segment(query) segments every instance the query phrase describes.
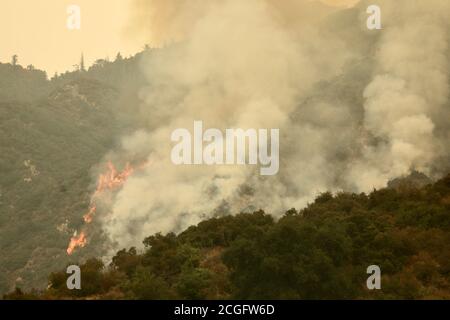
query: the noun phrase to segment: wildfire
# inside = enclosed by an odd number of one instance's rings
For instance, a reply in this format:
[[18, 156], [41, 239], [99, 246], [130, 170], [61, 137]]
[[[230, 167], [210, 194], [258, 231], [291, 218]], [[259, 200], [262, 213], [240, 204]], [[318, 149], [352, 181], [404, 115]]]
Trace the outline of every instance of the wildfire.
[[[123, 171], [119, 172], [110, 161], [107, 164], [108, 171], [105, 173], [99, 175], [96, 189], [91, 199], [91, 204], [88, 212], [82, 216], [85, 224], [91, 224], [96, 213], [97, 207], [95, 202], [97, 197], [98, 197], [104, 192], [108, 190], [111, 191], [121, 187], [132, 174], [133, 174], [134, 170], [132, 166], [128, 163], [126, 165]], [[87, 238], [86, 231], [81, 231], [79, 235], [71, 238], [69, 245], [67, 249], [67, 254], [71, 255], [77, 247], [81, 248], [85, 246], [87, 242]]]
[[83, 217], [83, 219], [86, 224], [90, 224], [93, 220], [93, 216], [95, 215], [96, 210], [96, 206], [94, 203], [90, 208], [88, 213], [86, 213]]
[[83, 247], [86, 245], [87, 241], [86, 236], [84, 232], [81, 232], [77, 237], [76, 235], [72, 237], [68, 247], [67, 250], [67, 254], [70, 255], [72, 254], [74, 250], [78, 247]]
[[121, 186], [125, 183], [129, 176], [133, 174], [134, 170], [128, 162], [125, 167], [125, 168], [122, 172], [118, 172], [117, 170], [110, 161], [107, 165], [109, 170], [108, 172], [99, 176], [96, 190], [94, 194], [94, 198], [106, 190], [113, 190]]

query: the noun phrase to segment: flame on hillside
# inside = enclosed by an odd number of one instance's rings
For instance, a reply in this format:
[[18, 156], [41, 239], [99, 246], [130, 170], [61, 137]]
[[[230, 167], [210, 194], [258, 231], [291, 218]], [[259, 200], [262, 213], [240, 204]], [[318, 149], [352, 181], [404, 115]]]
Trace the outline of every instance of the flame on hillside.
[[102, 193], [106, 190], [112, 190], [116, 189], [120, 187], [125, 183], [128, 178], [135, 171], [128, 162], [123, 171], [119, 173], [111, 162], [108, 162], [107, 166], [109, 171], [99, 176], [96, 190], [93, 196], [94, 198]]
[[78, 247], [83, 247], [86, 245], [87, 241], [86, 236], [84, 232], [81, 232], [78, 236], [76, 235], [71, 238], [69, 245], [67, 249], [67, 254], [70, 255], [72, 254], [74, 250]]
[[88, 212], [83, 216], [83, 219], [86, 224], [90, 224], [93, 220], [93, 218], [96, 212], [96, 206], [94, 203], [90, 208]]
[[[134, 171], [133, 167], [128, 162], [125, 167], [120, 173], [113, 164], [109, 161], [107, 164], [107, 171], [99, 176], [97, 180], [97, 186], [95, 191], [91, 198], [91, 203], [89, 209], [87, 213], [83, 215], [83, 219], [86, 225], [91, 224], [97, 211], [96, 201], [100, 195], [106, 191], [112, 191], [117, 189], [121, 187], [133, 173]], [[87, 243], [87, 232], [85, 226], [78, 236], [76, 235], [72, 237], [68, 246], [67, 250], [67, 254], [70, 255], [74, 252], [76, 248], [80, 247], [80, 248], [84, 247]]]

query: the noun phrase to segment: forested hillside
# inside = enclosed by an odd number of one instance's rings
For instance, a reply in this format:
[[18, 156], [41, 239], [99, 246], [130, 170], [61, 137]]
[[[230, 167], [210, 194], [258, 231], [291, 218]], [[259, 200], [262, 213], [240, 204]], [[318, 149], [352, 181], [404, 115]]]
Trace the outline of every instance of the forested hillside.
[[[264, 212], [223, 214], [191, 227], [180, 234], [150, 235], [144, 241], [144, 252], [129, 247], [116, 253], [111, 264], [104, 264], [103, 235], [101, 230], [92, 234], [89, 245], [71, 256], [66, 255], [67, 242], [83, 224], [83, 215], [89, 207], [97, 168], [122, 137], [140, 127], [141, 116], [139, 90], [148, 85], [139, 65], [142, 56], [152, 55], [153, 50], [148, 49], [128, 59], [118, 55], [114, 61], [99, 60], [88, 70], [82, 69], [47, 78], [45, 73], [31, 66], [24, 68], [19, 65], [0, 64], [0, 295], [10, 291], [4, 298], [75, 299], [176, 299], [273, 298], [301, 299], [360, 298], [407, 299], [450, 298], [450, 175], [435, 183], [425, 175], [414, 171], [410, 177], [391, 180], [387, 189], [375, 190], [371, 194], [324, 193], [305, 209], [288, 211], [278, 220], [279, 212]], [[324, 97], [332, 102], [339, 91], [339, 101], [356, 109], [363, 103], [361, 94], [370, 72], [363, 64], [355, 64], [348, 76], [340, 76], [333, 81], [319, 83], [308, 99], [301, 103], [304, 110], [314, 108], [316, 99]], [[66, 286], [65, 265], [82, 263], [82, 290], [69, 291]], [[366, 290], [367, 266], [376, 264], [382, 268], [382, 291]], [[296, 121], [304, 115], [295, 111], [292, 116]], [[361, 74], [360, 81], [354, 83], [354, 77]], [[345, 157], [337, 161], [347, 163]]]
[[[134, 57], [125, 59], [119, 55], [113, 63], [101, 59], [88, 70], [78, 70], [54, 77], [49, 81], [45, 73], [31, 66], [24, 68], [19, 65], [0, 64], [0, 214], [0, 293], [4, 293], [17, 285], [25, 288], [45, 286], [46, 274], [58, 266], [63, 266], [67, 261], [65, 249], [72, 234], [82, 223], [82, 213], [88, 206], [92, 181], [92, 170], [112, 147], [119, 132], [127, 128], [127, 117], [117, 115], [129, 112], [128, 106], [136, 103], [125, 104], [124, 100], [130, 101], [143, 81], [137, 66], [140, 54]], [[89, 249], [96, 251], [94, 246]]]
[[[19, 288], [4, 297], [8, 299], [219, 299], [227, 298], [260, 299], [450, 299], [450, 175], [435, 183], [420, 187], [416, 172], [411, 179], [399, 180], [393, 187], [374, 191], [370, 194], [324, 193], [302, 211], [290, 210], [278, 221], [262, 211], [210, 219], [189, 228], [180, 234], [152, 235], [144, 239], [145, 251], [140, 253], [133, 248], [118, 251], [110, 265], [106, 265], [94, 257], [82, 265], [82, 289], [70, 291], [66, 285], [66, 270], [50, 274], [48, 290], [25, 292]], [[370, 291], [366, 287], [367, 267], [374, 264], [380, 266], [382, 274], [382, 289]]]

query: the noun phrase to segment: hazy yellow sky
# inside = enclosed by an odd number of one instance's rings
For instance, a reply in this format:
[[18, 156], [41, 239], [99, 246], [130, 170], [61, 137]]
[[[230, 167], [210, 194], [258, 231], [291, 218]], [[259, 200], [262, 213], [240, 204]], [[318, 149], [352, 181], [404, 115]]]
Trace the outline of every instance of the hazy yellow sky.
[[[144, 44], [137, 40], [128, 40], [123, 31], [128, 20], [130, 0], [0, 0], [0, 62], [10, 62], [12, 54], [17, 54], [21, 65], [33, 64], [38, 68], [45, 69], [51, 75], [56, 71], [60, 72], [69, 69], [80, 60], [81, 52], [84, 52], [86, 65], [90, 65], [95, 59], [108, 57], [114, 58], [119, 50], [125, 56], [137, 52]], [[66, 11], [70, 4], [80, 5], [81, 11], [81, 30], [70, 30], [66, 27], [68, 15]]]
[[321, 2], [322, 2], [329, 5], [337, 6], [341, 6], [350, 7], [354, 5], [360, 1], [358, 0], [321, 0]]
[[[17, 54], [21, 65], [33, 64], [37, 68], [46, 70], [50, 77], [55, 71], [62, 72], [73, 69], [73, 65], [78, 63], [82, 52], [84, 53], [86, 66], [91, 65], [94, 60], [107, 57], [114, 58], [119, 50], [124, 57], [133, 54], [139, 51], [145, 43], [143, 39], [126, 37], [125, 31], [130, 13], [130, 4], [133, 0], [1, 0], [0, 7], [0, 62], [10, 62], [12, 55]], [[81, 30], [69, 30], [66, 26], [68, 15], [66, 11], [70, 4], [80, 5], [81, 11]], [[359, 0], [320, 0], [328, 4], [343, 5], [353, 3]]]

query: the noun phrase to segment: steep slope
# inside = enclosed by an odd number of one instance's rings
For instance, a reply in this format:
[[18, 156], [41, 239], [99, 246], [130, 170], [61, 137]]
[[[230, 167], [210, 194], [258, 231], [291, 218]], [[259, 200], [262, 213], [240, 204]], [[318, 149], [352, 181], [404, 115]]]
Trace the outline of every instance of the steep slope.
[[[67, 72], [48, 80], [45, 73], [32, 67], [23, 68], [19, 65], [0, 64], [0, 294], [18, 285], [24, 288], [45, 287], [48, 272], [58, 269], [69, 260], [66, 253], [67, 244], [74, 232], [83, 223], [82, 216], [88, 208], [94, 170], [124, 131], [138, 122], [130, 110], [138, 105], [138, 89], [146, 83], [138, 67], [140, 58], [151, 52], [146, 50], [132, 57], [122, 58], [119, 54], [114, 62], [99, 59], [88, 71]], [[94, 253], [97, 246], [92, 245], [75, 259]], [[103, 242], [99, 239], [94, 239], [98, 246]]]
[[45, 272], [66, 261], [65, 247], [73, 229], [82, 222], [80, 212], [85, 210], [91, 178], [91, 169], [112, 145], [115, 127], [110, 107], [117, 94], [116, 90], [95, 81], [81, 80], [64, 86], [54, 91], [47, 97], [35, 102], [0, 102], [0, 143], [1, 147], [0, 166], [0, 278], [0, 291], [7, 289], [16, 282], [34, 286], [42, 283]]

